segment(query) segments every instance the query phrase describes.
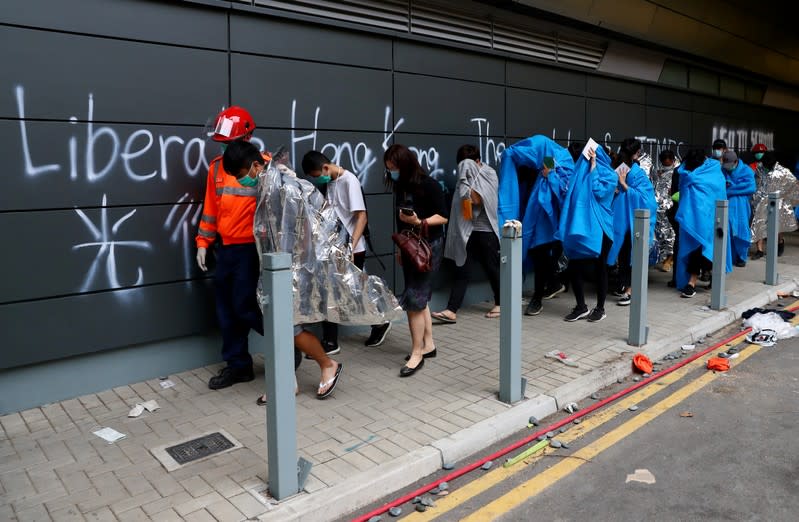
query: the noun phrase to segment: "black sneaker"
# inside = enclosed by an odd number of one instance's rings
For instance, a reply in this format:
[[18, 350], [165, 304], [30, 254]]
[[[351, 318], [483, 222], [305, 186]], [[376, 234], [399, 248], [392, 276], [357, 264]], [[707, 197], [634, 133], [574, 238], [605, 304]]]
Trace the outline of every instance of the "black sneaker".
[[254, 381], [254, 373], [252, 368], [243, 368], [239, 369], [228, 367], [223, 367], [218, 373], [209, 380], [208, 387], [213, 390], [222, 389], [238, 383]]
[[612, 295], [616, 297], [623, 297], [625, 294], [625, 288], [623, 287], [619, 287], [619, 288], [611, 292], [611, 296]]
[[746, 267], [746, 261], [745, 261], [738, 259], [740, 260], [735, 261], [734, 264], [735, 267], [742, 268]]
[[587, 322], [597, 322], [601, 321], [606, 318], [606, 314], [603, 308], [594, 308], [590, 313], [587, 318]]
[[763, 251], [757, 250], [751, 257], [752, 260], [758, 260], [764, 257], [765, 253]]
[[696, 295], [696, 291], [694, 286], [687, 284], [681, 291], [681, 297], [684, 298], [692, 298]]
[[540, 314], [542, 310], [542, 300], [534, 298], [530, 300], [525, 312], [525, 315], [531, 316], [535, 316]]
[[564, 317], [564, 320], [568, 322], [574, 322], [584, 318], [588, 317], [590, 312], [586, 307], [575, 307], [568, 315]]
[[712, 277], [712, 272], [702, 270], [704, 271], [701, 271], [699, 276], [699, 280], [703, 282], [707, 282], [711, 281]]
[[[323, 340], [321, 344], [322, 344], [324, 350], [326, 355], [333, 355], [337, 354], [341, 352], [341, 350], [337, 343], [329, 341]], [[306, 354], [304, 359], [312, 359], [312, 357]]]
[[631, 295], [629, 294], [625, 294], [618, 300], [617, 305], [620, 306], [629, 306], [631, 303]]
[[387, 322], [380, 325], [372, 327], [370, 337], [364, 342], [365, 346], [370, 347], [376, 347], [381, 345], [384, 343], [388, 333], [390, 331], [392, 324], [391, 322]]
[[[566, 291], [566, 287], [562, 284], [558, 284], [555, 289], [546, 289], [544, 293], [543, 299], [548, 300], [556, 297], [557, 295]], [[527, 314], [530, 315], [537, 315], [535, 314]]]

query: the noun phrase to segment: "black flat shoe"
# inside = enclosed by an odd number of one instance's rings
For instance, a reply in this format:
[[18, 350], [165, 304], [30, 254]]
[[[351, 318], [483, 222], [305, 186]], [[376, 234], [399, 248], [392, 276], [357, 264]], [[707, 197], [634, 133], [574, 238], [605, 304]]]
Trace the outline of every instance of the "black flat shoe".
[[421, 369], [424, 365], [425, 361], [423, 357], [419, 364], [415, 368], [411, 368], [406, 365], [401, 368], [400, 373], [400, 377], [408, 377], [413, 375], [416, 371]]
[[[437, 355], [437, 348], [427, 353], [423, 353], [423, 359], [431, 358], [435, 358]], [[411, 355], [407, 355], [404, 360], [407, 361], [410, 359]]]

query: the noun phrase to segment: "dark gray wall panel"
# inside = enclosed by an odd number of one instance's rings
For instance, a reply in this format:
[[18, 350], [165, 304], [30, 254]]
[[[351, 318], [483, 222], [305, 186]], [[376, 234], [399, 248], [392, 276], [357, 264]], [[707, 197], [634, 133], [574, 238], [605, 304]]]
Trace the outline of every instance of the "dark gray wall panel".
[[463, 81], [397, 73], [395, 75], [394, 92], [396, 119], [404, 118], [404, 123], [397, 132], [415, 133], [424, 132], [461, 134], [471, 135], [477, 130], [477, 124], [471, 119], [478, 118], [487, 120], [490, 124], [490, 133], [504, 134], [504, 88], [502, 87]]
[[[306, 129], [302, 130], [278, 129], [259, 129], [256, 133], [264, 142], [267, 149], [274, 152], [280, 148], [286, 148], [298, 174], [302, 174], [301, 161], [305, 153], [314, 149], [323, 152], [330, 160], [357, 174], [366, 193], [381, 193], [385, 190], [383, 181], [385, 169], [383, 162], [384, 149], [383, 144], [386, 137], [390, 137], [390, 122], [387, 134], [372, 132], [352, 132]], [[386, 142], [386, 148], [391, 144], [390, 140]]]
[[107, 194], [111, 205], [126, 205], [176, 202], [181, 198], [199, 200], [203, 197], [209, 160], [219, 153], [218, 145], [202, 136], [202, 127], [116, 124], [51, 122], [16, 120], [0, 120], [0, 154], [6, 161], [4, 190], [0, 192], [0, 210], [63, 208], [100, 205], [103, 195]]
[[445, 48], [404, 41], [397, 41], [394, 47], [394, 69], [398, 71], [484, 82], [499, 84], [504, 84], [505, 71], [504, 60], [497, 58]]
[[185, 6], [174, 3], [160, 1], [124, 0], [3, 0], [0, 4], [0, 20], [6, 23], [74, 32], [200, 47], [227, 49], [227, 31], [226, 14], [221, 10], [211, 10], [195, 5], [189, 17]]
[[709, 153], [713, 140], [719, 137], [726, 140], [728, 147], [739, 150], [749, 148], [750, 135], [748, 122], [742, 119], [737, 119], [732, 115], [715, 115], [693, 112], [692, 117], [692, 140], [695, 146], [705, 149]]
[[587, 76], [587, 95], [590, 97], [610, 100], [623, 101], [641, 104], [645, 104], [645, 88], [643, 85], [606, 78], [593, 76]]
[[3, 349], [0, 353], [0, 369], [13, 367], [176, 337], [209, 332], [215, 323], [213, 308], [213, 296], [208, 282], [182, 282], [127, 290], [5, 305], [0, 305], [0, 330], [3, 334]]
[[556, 94], [512, 88], [507, 88], [507, 134], [517, 136], [543, 134], [551, 138], [554, 132], [556, 138], [579, 140], [585, 140], [585, 99], [581, 97]]
[[[224, 52], [190, 49], [164, 45], [131, 42], [6, 27], [0, 27], [4, 39], [10, 39], [15, 45], [0, 45], [0, 63], [31, 64], [25, 67], [16, 67], [0, 76], [0, 117], [19, 118], [20, 93], [17, 87], [23, 89], [25, 117], [65, 120], [75, 117], [86, 122], [91, 111], [93, 121], [149, 122], [183, 124], [203, 123], [227, 102], [227, 56]], [[190, 84], [192, 96], [184, 94]]]
[[646, 130], [638, 135], [645, 151], [655, 158], [661, 149], [672, 149], [681, 156], [690, 148], [691, 140], [691, 112], [655, 107], [646, 107]]
[[623, 139], [641, 134], [642, 129], [645, 129], [645, 111], [643, 106], [635, 104], [589, 99], [587, 103], [587, 113], [586, 117], [587, 135], [594, 138], [597, 142], [609, 144], [615, 150]]
[[201, 276], [194, 261], [195, 251], [194, 243], [201, 206], [196, 203], [168, 206], [122, 207], [35, 212], [16, 212], [0, 213], [0, 229], [15, 231], [15, 247], [0, 257], [0, 272], [6, 275], [0, 281], [0, 305], [5, 302], [81, 293], [180, 280]]
[[548, 91], [566, 94], [585, 95], [586, 91], [586, 75], [544, 66], [533, 65], [524, 63], [509, 61], [507, 65], [507, 84], [510, 86]]
[[[268, 55], [286, 58], [292, 58], [387, 69], [391, 69], [391, 40], [387, 38], [328, 28], [318, 25], [311, 25], [279, 19], [272, 19], [251, 14], [232, 14], [231, 19], [231, 47], [233, 51]], [[311, 63], [306, 65], [307, 78], [313, 77], [322, 82], [322, 77], [315, 75], [316, 64]]]
[[470, 136], [461, 136], [429, 135], [397, 133], [394, 142], [403, 144], [411, 148], [420, 159], [420, 164], [437, 180], [443, 183], [448, 192], [448, 200], [457, 179], [456, 171], [457, 165], [456, 160], [457, 150], [461, 145], [468, 144], [473, 145], [479, 148], [482, 160], [497, 170], [502, 151], [505, 149], [506, 144], [501, 136], [493, 136], [480, 138], [476, 133]]
[[651, 86], [646, 86], [646, 101], [647, 105], [652, 106], [672, 108], [686, 110], [691, 110], [692, 104], [692, 95], [684, 92]]
[[[296, 61], [237, 54], [232, 54], [232, 103], [249, 108], [258, 126], [272, 127], [313, 129], [315, 125], [319, 128], [343, 130], [382, 131], [384, 127], [385, 115], [391, 104], [391, 72], [323, 64], [310, 64]], [[294, 118], [292, 126], [292, 108], [294, 104]], [[319, 111], [318, 120], [315, 113], [318, 107]]]

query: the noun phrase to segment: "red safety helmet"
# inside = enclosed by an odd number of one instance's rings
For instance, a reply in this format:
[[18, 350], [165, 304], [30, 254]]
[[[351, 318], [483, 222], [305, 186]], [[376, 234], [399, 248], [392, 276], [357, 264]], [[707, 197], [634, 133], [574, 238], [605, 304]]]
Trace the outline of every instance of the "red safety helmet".
[[759, 143], [755, 145], [754, 145], [752, 149], [753, 154], [754, 153], [763, 152], [767, 152], [767, 148], [765, 144]]
[[238, 106], [231, 106], [218, 114], [215, 121], [212, 133], [212, 138], [214, 141], [227, 143], [243, 138], [251, 134], [255, 130], [256, 126], [252, 117], [248, 111]]

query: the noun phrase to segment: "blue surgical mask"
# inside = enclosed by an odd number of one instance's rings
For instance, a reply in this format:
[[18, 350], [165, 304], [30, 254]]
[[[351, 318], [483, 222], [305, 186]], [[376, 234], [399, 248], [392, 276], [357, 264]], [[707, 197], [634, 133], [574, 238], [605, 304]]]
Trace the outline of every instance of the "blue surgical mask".
[[397, 170], [390, 170], [389, 172], [391, 179], [395, 182], [399, 180], [400, 176], [400, 172]]
[[763, 158], [764, 154], [765, 153], [759, 152], [754, 154], [754, 158], [759, 161]]
[[714, 158], [721, 158], [723, 151], [722, 149], [713, 149], [712, 154]]
[[320, 176], [312, 178], [314, 184], [320, 185], [324, 185], [328, 184], [331, 180], [332, 179], [330, 175], [320, 175]]

